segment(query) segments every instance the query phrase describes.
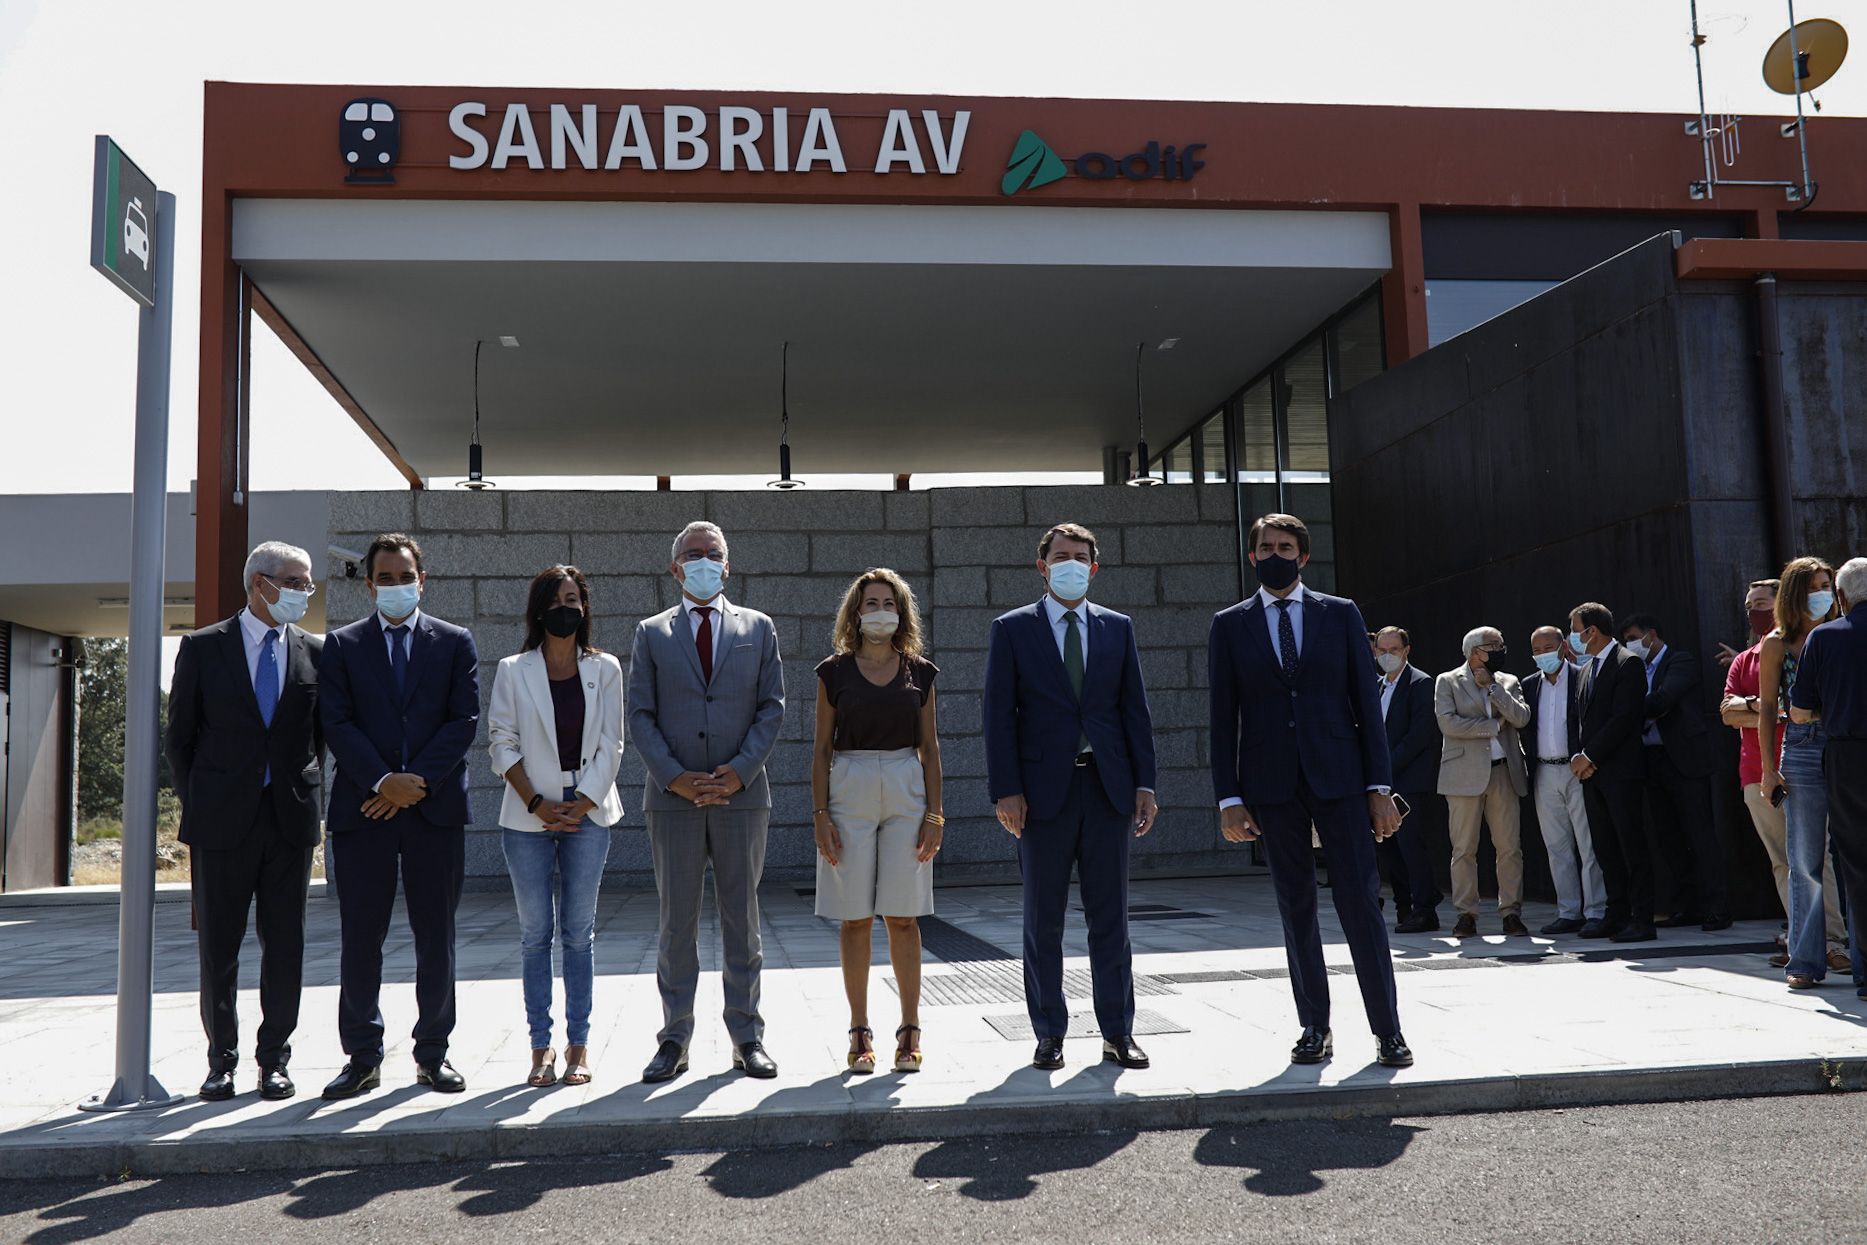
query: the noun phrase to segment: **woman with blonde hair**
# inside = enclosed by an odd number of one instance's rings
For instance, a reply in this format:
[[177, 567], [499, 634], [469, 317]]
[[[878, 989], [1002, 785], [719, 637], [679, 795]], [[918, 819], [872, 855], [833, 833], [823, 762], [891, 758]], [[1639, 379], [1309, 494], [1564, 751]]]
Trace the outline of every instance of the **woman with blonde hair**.
[[874, 1072], [876, 1060], [867, 1012], [873, 921], [884, 920], [902, 1008], [893, 1066], [898, 1073], [921, 1069], [919, 1014], [921, 943], [918, 917], [933, 913], [932, 861], [940, 849], [944, 824], [934, 682], [939, 670], [924, 658], [920, 622], [912, 591], [895, 571], [877, 567], [858, 576], [846, 592], [832, 631], [833, 654], [819, 664], [812, 782], [817, 853], [816, 913], [840, 921], [841, 961], [851, 1017], [848, 1069], [861, 1075]]
[[[1757, 730], [1762, 760], [1761, 793], [1785, 808], [1789, 898], [1786, 979], [1790, 989], [1809, 989], [1821, 983], [1829, 968], [1847, 969], [1847, 956], [1838, 947], [1825, 948], [1824, 889], [1837, 874], [1826, 867], [1828, 814], [1823, 763], [1826, 735], [1820, 719], [1803, 724], [1788, 721], [1788, 708], [1804, 643], [1814, 627], [1839, 616], [1835, 601], [1833, 569], [1819, 557], [1801, 557], [1790, 562], [1782, 572], [1775, 609], [1776, 628], [1763, 641], [1759, 663], [1759, 705], [1772, 707], [1760, 713]], [[1778, 764], [1777, 731], [1783, 732]]]

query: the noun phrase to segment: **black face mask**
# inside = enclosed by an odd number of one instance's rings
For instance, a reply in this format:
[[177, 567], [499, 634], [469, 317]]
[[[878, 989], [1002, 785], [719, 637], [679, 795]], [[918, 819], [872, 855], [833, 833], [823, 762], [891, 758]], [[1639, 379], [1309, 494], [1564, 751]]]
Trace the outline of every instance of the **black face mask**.
[[1277, 555], [1259, 556], [1254, 565], [1256, 576], [1263, 586], [1273, 591], [1281, 591], [1296, 581], [1301, 571], [1301, 566], [1298, 560]]
[[581, 610], [574, 606], [560, 605], [549, 609], [541, 616], [544, 629], [551, 635], [558, 638], [568, 638], [576, 635], [583, 623], [584, 616]]

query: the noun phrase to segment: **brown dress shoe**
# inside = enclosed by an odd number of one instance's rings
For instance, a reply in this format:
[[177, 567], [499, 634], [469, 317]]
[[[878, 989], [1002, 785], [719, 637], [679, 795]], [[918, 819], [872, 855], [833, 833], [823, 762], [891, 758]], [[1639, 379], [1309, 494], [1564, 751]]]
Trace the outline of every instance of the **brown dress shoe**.
[[1468, 913], [1462, 913], [1458, 918], [1452, 931], [1452, 937], [1462, 939], [1476, 936], [1477, 932], [1475, 915]]
[[1851, 970], [1851, 960], [1848, 952], [1844, 949], [1837, 947], [1833, 947], [1828, 950], [1826, 958], [1827, 966], [1831, 971], [1846, 972]]

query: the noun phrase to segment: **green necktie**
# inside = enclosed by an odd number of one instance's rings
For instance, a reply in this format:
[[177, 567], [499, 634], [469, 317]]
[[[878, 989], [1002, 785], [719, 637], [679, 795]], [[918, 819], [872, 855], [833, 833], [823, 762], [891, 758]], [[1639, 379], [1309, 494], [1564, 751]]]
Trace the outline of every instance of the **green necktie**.
[[[1084, 679], [1084, 653], [1078, 617], [1074, 609], [1065, 612], [1066, 631], [1064, 647], [1064, 662], [1068, 678], [1079, 705], [1081, 704]], [[1088, 750], [1089, 746], [1086, 733], [1079, 736], [1078, 753]]]

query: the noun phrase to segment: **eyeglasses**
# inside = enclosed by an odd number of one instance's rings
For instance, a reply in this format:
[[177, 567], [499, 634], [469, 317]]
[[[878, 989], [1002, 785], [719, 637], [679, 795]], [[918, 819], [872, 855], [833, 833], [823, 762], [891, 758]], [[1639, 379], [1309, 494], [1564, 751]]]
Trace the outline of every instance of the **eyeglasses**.
[[1500, 644], [1495, 646], [1485, 645], [1479, 646], [1479, 650], [1495, 656], [1503, 656], [1508, 654], [1508, 646]]
[[282, 580], [261, 572], [261, 577], [272, 583], [277, 587], [304, 592], [309, 596], [315, 595], [316, 588], [312, 581], [302, 578]]

